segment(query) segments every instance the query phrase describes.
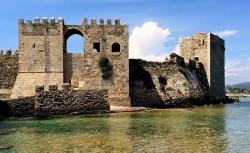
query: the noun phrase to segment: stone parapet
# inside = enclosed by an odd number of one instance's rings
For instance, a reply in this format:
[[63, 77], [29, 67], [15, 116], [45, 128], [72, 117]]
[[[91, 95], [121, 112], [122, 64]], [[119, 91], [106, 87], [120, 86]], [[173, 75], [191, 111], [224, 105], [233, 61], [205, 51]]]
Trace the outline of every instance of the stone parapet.
[[66, 90], [62, 91], [44, 92], [38, 96], [38, 98], [35, 104], [35, 111], [34, 111], [36, 116], [46, 116], [51, 115], [70, 114], [93, 113], [100, 112], [107, 112], [110, 110], [109, 105], [107, 100], [108, 98], [107, 91], [103, 90], [86, 90], [88, 91], [80, 90], [75, 91], [73, 90]]
[[43, 91], [39, 92], [36, 96], [26, 97], [21, 98], [2, 101], [0, 99], [0, 116], [27, 116], [25, 115], [32, 116], [43, 116], [54, 115], [75, 114], [90, 113], [109, 112], [110, 108], [108, 101], [108, 95], [106, 90], [76, 90], [78, 91], [72, 90], [58, 90], [54, 91]]

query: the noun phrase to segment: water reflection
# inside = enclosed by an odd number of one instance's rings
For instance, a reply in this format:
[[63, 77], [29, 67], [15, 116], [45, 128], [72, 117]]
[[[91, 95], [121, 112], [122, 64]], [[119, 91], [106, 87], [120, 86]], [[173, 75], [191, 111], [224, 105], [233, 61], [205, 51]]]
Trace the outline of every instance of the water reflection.
[[228, 142], [225, 126], [225, 110], [223, 106], [218, 107], [212, 107], [189, 109], [176, 109], [146, 112], [128, 113], [120, 113], [83, 116], [70, 116], [58, 118], [54, 118], [45, 120], [36, 120], [31, 118], [23, 119], [11, 119], [0, 121], [0, 131], [7, 130], [15, 132], [0, 136], [0, 145], [13, 145], [13, 148], [5, 151], [9, 152], [13, 151], [20, 152], [28, 152], [32, 153], [37, 152], [120, 152], [205, 152], [222, 152], [227, 148]]

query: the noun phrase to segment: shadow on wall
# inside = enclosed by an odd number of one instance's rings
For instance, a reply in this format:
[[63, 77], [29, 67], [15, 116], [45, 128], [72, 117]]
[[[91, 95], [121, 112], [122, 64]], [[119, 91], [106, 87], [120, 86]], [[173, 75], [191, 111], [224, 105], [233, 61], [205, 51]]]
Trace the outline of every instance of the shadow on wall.
[[7, 102], [5, 101], [1, 101], [0, 99], [0, 117], [8, 117], [12, 115], [11, 110]]
[[73, 74], [72, 70], [73, 72], [73, 67], [72, 63], [73, 65], [72, 58], [73, 54], [71, 53], [64, 53], [64, 63], [63, 61], [64, 65], [64, 83], [70, 83], [71, 85], [72, 72]]
[[5, 101], [0, 101], [0, 116], [4, 117], [15, 116], [32, 116], [34, 114], [35, 102], [35, 97], [23, 97], [23, 98], [7, 100]]
[[130, 89], [131, 105], [135, 107], [164, 107], [164, 104], [161, 99], [159, 95], [151, 77], [150, 73], [147, 71], [141, 66], [140, 65], [139, 60], [131, 59], [130, 58], [129, 69], [130, 69], [129, 74], [130, 82], [129, 80]]
[[[208, 81], [207, 76], [204, 65], [196, 60], [189, 60], [189, 64], [188, 62], [187, 65], [186, 65], [189, 71], [192, 73], [191, 76], [195, 76], [197, 81], [198, 81], [198, 85], [199, 89], [203, 94], [203, 99], [201, 99], [201, 103], [197, 103], [194, 105], [200, 105], [209, 104], [213, 102], [209, 101], [209, 93], [208, 95], [209, 89], [209, 85]], [[191, 84], [192, 78], [189, 78], [187, 74], [184, 74], [185, 78], [189, 81], [189, 84]]]
[[[204, 67], [201, 63], [187, 64], [175, 64], [159, 63], [155, 64], [141, 60], [134, 59], [130, 59], [129, 64], [130, 71], [129, 74], [130, 80], [129, 84], [131, 101], [132, 106], [137, 107], [147, 107], [158, 108], [181, 107], [190, 107], [194, 105], [203, 105], [211, 102], [208, 99], [208, 82], [205, 71]], [[188, 86], [183, 85], [183, 87], [190, 91], [189, 92], [182, 94], [179, 89], [181, 87], [173, 88], [166, 88], [165, 85], [167, 80], [165, 80], [167, 74], [171, 77], [175, 76], [180, 72], [182, 73], [186, 81], [188, 81]], [[155, 84], [154, 75], [158, 76], [159, 81], [160, 85]], [[147, 63], [151, 70], [149, 72], [144, 68]], [[165, 76], [162, 81], [161, 75]], [[164, 84], [163, 88], [160, 86]]]

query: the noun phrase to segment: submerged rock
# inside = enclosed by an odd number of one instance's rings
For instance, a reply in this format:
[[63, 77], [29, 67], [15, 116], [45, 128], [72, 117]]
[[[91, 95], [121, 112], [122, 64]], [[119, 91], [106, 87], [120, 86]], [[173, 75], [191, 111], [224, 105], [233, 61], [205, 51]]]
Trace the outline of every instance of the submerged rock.
[[8, 150], [14, 147], [13, 145], [8, 145], [0, 144], [0, 151], [3, 150]]

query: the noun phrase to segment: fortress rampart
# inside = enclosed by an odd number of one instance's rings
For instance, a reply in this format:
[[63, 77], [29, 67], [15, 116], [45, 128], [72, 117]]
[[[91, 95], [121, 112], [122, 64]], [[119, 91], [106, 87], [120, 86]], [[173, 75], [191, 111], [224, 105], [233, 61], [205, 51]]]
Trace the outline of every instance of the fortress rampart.
[[[19, 19], [18, 24], [19, 28], [18, 33], [18, 49], [13, 54], [9, 49], [5, 51], [0, 50], [0, 67], [1, 71], [0, 78], [0, 97], [2, 99], [1, 93], [12, 99], [16, 99], [26, 97], [31, 97], [36, 95], [35, 87], [39, 86], [43, 86], [45, 91], [49, 91], [49, 88], [55, 86], [60, 90], [67, 87], [74, 91], [80, 91], [84, 92], [93, 91], [107, 91], [108, 105], [119, 106], [132, 106], [161, 107], [178, 104], [185, 106], [192, 104], [196, 100], [200, 101], [208, 98], [211, 100], [220, 100], [225, 98], [224, 89], [225, 82], [224, 69], [224, 40], [210, 33], [198, 33], [191, 37], [183, 38], [180, 39], [180, 56], [176, 54], [171, 54], [169, 59], [164, 62], [150, 62], [138, 59], [129, 59], [128, 38], [129, 40], [128, 25], [122, 24], [118, 18], [113, 23], [111, 19], [104, 20], [102, 17], [99, 22], [95, 19], [91, 19], [90, 22], [85, 18], [80, 25], [68, 25], [64, 23], [64, 19], [60, 17], [57, 20], [53, 17], [49, 18], [45, 17], [42, 18], [36, 17], [34, 21]], [[83, 48], [82, 53], [69, 53], [67, 47], [67, 41], [74, 34], [79, 35], [83, 38]]]

